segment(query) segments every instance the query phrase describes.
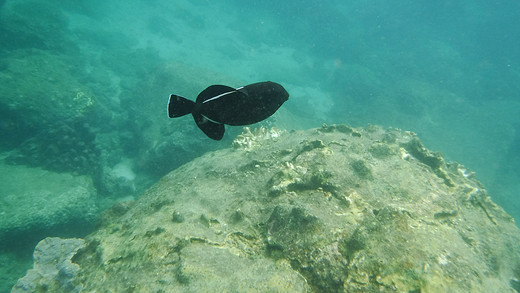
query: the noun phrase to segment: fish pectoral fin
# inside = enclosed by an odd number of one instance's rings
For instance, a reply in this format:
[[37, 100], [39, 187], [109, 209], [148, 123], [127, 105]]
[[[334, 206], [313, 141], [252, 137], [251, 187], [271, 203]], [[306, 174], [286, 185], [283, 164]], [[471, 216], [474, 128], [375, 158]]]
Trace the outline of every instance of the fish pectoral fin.
[[225, 128], [223, 124], [219, 124], [212, 121], [208, 119], [202, 115], [197, 113], [193, 113], [193, 116], [196, 123], [199, 128], [210, 138], [214, 140], [221, 140], [224, 134], [225, 130]]

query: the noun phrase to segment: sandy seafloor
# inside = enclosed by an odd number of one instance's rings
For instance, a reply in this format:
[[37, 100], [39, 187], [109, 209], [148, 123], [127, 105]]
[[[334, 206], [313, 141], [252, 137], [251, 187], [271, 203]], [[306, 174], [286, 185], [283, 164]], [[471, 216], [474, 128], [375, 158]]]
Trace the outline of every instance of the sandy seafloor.
[[257, 1], [245, 4], [240, 1], [84, 1], [64, 4], [60, 1], [0, 1], [0, 165], [0, 292], [7, 292], [32, 264], [32, 250], [37, 242], [47, 236], [82, 237], [94, 229], [96, 216], [113, 202], [133, 199], [168, 172], [208, 151], [228, 147], [241, 128], [227, 128], [227, 135], [222, 142], [209, 141], [195, 126], [191, 118], [167, 119], [165, 107], [168, 95], [174, 92], [192, 98], [211, 83], [237, 86], [269, 79], [283, 84], [291, 96], [277, 114], [260, 124], [289, 130], [316, 127], [324, 123], [342, 123], [358, 126], [373, 124], [416, 132], [429, 149], [442, 152], [447, 160], [460, 162], [483, 183], [492, 199], [516, 219], [520, 218], [520, 82], [519, 60], [520, 52], [520, 4], [512, 0], [495, 4], [484, 0], [451, 2], [404, 1], [398, 4], [381, 1], [328, 2], [306, 1]]

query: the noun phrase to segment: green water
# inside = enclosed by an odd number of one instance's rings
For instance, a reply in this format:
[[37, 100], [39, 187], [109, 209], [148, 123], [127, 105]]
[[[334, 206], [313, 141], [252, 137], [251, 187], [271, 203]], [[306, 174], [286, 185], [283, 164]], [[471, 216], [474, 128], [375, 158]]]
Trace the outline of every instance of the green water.
[[[495, 202], [516, 218], [520, 218], [520, 62], [520, 2], [507, 0], [499, 3], [484, 1], [290, 1], [167, 1], [163, 0], [143, 1], [20, 1], [0, 1], [0, 148], [4, 175], [0, 175], [0, 225], [6, 229], [0, 234], [0, 292], [7, 292], [30, 265], [30, 257], [35, 244], [46, 236], [84, 236], [95, 227], [95, 217], [114, 201], [132, 199], [171, 170], [210, 150], [228, 147], [241, 128], [228, 128], [222, 142], [211, 141], [196, 127], [191, 118], [169, 119], [165, 113], [168, 94], [175, 93], [194, 99], [199, 92], [211, 84], [223, 84], [235, 87], [266, 80], [282, 83], [291, 96], [277, 114], [261, 124], [289, 129], [317, 127], [324, 123], [344, 123], [356, 126], [374, 124], [417, 132], [427, 148], [442, 152], [447, 160], [457, 161], [476, 173]], [[95, 208], [85, 210], [83, 202], [62, 199], [75, 186], [83, 186]], [[19, 183], [12, 179], [13, 168], [29, 177]], [[17, 209], [17, 202], [32, 203], [33, 209]], [[42, 202], [42, 193], [52, 199]]]

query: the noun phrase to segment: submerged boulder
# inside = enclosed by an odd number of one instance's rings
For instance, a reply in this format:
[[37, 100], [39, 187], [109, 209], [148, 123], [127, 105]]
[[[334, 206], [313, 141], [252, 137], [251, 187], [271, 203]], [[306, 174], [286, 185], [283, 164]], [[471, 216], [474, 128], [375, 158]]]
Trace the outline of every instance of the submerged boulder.
[[70, 285], [83, 287], [83, 292], [291, 292], [513, 292], [518, 289], [520, 276], [520, 232], [509, 215], [491, 201], [482, 185], [461, 164], [445, 162], [441, 155], [427, 150], [413, 133], [370, 126], [361, 129], [342, 125], [324, 126], [318, 129], [286, 133], [263, 129], [244, 132], [230, 148], [206, 154], [170, 173], [133, 203], [119, 203], [103, 214], [101, 227], [86, 238], [85, 246], [72, 259], [80, 268]]
[[81, 233], [85, 234], [93, 228], [99, 211], [96, 201], [96, 193], [91, 179], [86, 176], [76, 176], [66, 173], [56, 173], [38, 168], [33, 168], [17, 165], [0, 164], [0, 174], [2, 174], [2, 182], [0, 186], [0, 249], [13, 250], [20, 250], [24, 247], [30, 248], [43, 238], [49, 235], [68, 237]]

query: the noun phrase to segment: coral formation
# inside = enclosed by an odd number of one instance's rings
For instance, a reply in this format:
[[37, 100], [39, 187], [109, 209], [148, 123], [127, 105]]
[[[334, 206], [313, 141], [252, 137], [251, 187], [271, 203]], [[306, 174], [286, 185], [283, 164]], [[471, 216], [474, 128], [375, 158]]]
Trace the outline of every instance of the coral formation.
[[53, 237], [48, 237], [39, 242], [34, 251], [34, 267], [28, 271], [24, 277], [19, 279], [17, 283], [13, 288], [11, 292], [15, 293], [32, 292], [64, 292], [79, 293], [83, 289], [81, 284], [76, 283], [76, 275], [79, 270], [79, 266], [71, 262], [71, 258], [74, 256], [78, 249], [82, 248], [84, 244], [84, 240], [75, 238], [71, 239], [64, 239]]
[[276, 129], [274, 127], [269, 129], [262, 126], [251, 131], [250, 127], [244, 127], [242, 134], [238, 135], [233, 142], [233, 147], [237, 148], [241, 148], [246, 150], [250, 150], [255, 147], [260, 146], [263, 140], [277, 139], [277, 138], [286, 131]]
[[95, 135], [86, 123], [79, 121], [65, 121], [65, 122], [51, 125], [33, 137], [28, 139], [21, 144], [18, 152], [15, 152], [5, 159], [8, 164], [23, 164], [31, 166], [40, 166], [52, 171], [63, 172], [73, 172], [77, 174], [94, 174], [99, 168], [100, 151], [95, 144]]

